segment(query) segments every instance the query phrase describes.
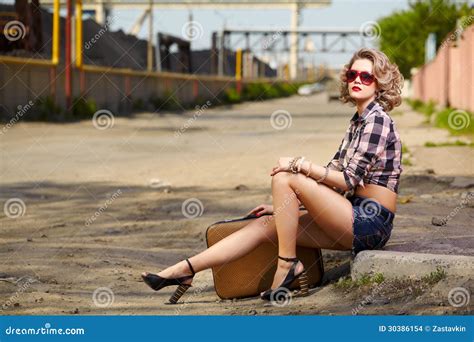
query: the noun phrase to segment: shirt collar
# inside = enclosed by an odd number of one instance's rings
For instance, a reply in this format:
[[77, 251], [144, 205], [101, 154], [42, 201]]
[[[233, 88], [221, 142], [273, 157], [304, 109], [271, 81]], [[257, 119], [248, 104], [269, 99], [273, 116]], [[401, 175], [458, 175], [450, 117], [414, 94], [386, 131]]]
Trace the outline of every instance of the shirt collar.
[[375, 100], [371, 102], [370, 102], [364, 110], [362, 114], [359, 116], [358, 112], [356, 111], [352, 118], [349, 120], [352, 122], [360, 121], [364, 121], [368, 115], [370, 113], [377, 103]]

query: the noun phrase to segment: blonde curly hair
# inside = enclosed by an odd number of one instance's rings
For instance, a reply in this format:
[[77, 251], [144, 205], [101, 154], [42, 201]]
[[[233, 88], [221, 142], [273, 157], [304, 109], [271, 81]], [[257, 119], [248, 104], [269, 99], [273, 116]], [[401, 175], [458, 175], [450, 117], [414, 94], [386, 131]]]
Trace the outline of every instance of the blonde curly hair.
[[355, 52], [348, 64], [345, 65], [340, 76], [340, 100], [344, 103], [350, 102], [355, 105], [356, 101], [350, 96], [346, 77], [345, 75], [347, 70], [350, 69], [354, 62], [359, 59], [367, 59], [373, 62], [373, 70], [372, 70], [376, 80], [376, 101], [383, 107], [386, 112], [390, 111], [401, 104], [401, 91], [404, 79], [397, 65], [390, 62], [389, 58], [382, 52], [378, 50], [369, 48], [363, 48]]

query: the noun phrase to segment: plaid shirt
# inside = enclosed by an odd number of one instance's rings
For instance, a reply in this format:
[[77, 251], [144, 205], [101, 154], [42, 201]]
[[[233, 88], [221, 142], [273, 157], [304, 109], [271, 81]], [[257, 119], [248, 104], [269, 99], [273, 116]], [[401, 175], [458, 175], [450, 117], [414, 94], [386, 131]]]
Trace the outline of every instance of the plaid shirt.
[[386, 187], [398, 194], [399, 178], [403, 169], [401, 165], [402, 151], [401, 140], [392, 119], [377, 102], [372, 101], [359, 117], [357, 111], [350, 120], [350, 124], [336, 154], [327, 166], [331, 169], [342, 171], [349, 190], [341, 193], [347, 198], [353, 195], [358, 185], [364, 187], [364, 183], [376, 184]]

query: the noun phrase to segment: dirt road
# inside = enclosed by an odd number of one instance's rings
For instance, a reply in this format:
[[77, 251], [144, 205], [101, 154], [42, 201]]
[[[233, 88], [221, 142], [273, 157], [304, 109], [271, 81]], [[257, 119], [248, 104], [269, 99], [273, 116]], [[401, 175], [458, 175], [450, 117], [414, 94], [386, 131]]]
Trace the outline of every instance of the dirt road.
[[[157, 271], [205, 248], [205, 230], [210, 224], [225, 218], [240, 217], [258, 204], [271, 202], [270, 171], [280, 156], [304, 155], [318, 163], [327, 163], [338, 147], [354, 109], [335, 102], [327, 102], [325, 93], [305, 98], [295, 97], [258, 103], [248, 103], [228, 108], [211, 104], [208, 109], [177, 115], [140, 114], [131, 119], [116, 117], [108, 129], [99, 130], [89, 121], [71, 124], [17, 123], [1, 137], [1, 200], [5, 208], [0, 217], [0, 302], [3, 314], [240, 314], [409, 314], [464, 314], [473, 308], [468, 306], [457, 308], [449, 304], [447, 294], [454, 287], [461, 286], [472, 289], [474, 284], [452, 279], [435, 282], [387, 282], [334, 286], [334, 281], [348, 271], [349, 252], [323, 251], [327, 274], [324, 286], [312, 290], [312, 296], [294, 299], [288, 306], [277, 307], [262, 303], [258, 298], [235, 301], [221, 301], [214, 292], [211, 271], [207, 270], [196, 275], [193, 289], [183, 297], [185, 303], [174, 306], [162, 304], [171, 295], [172, 289], [153, 293], [139, 279], [143, 270]], [[405, 166], [401, 195], [408, 203], [399, 205], [393, 236], [387, 248], [409, 250], [420, 247], [412, 242], [422, 240], [425, 251], [473, 255], [472, 206], [463, 207], [445, 228], [431, 226], [432, 215], [447, 215], [473, 190], [474, 180], [473, 149], [468, 147], [423, 148], [424, 141], [444, 142], [453, 139], [445, 132], [423, 125], [423, 117], [403, 108], [392, 113], [414, 166]], [[183, 203], [190, 200], [198, 204], [198, 217], [190, 218], [183, 215]]]

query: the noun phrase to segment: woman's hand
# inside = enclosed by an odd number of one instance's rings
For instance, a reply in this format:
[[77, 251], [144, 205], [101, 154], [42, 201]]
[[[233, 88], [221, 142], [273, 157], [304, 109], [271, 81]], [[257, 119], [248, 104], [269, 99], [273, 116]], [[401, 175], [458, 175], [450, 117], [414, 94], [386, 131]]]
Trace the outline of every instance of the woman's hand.
[[279, 172], [283, 171], [287, 172], [291, 172], [289, 165], [290, 161], [294, 158], [290, 157], [280, 157], [278, 163], [278, 165], [273, 168], [271, 173], [270, 175], [272, 176]]
[[271, 205], [266, 204], [262, 204], [258, 206], [250, 211], [247, 215], [247, 216], [254, 215], [261, 216], [265, 214], [273, 214], [273, 206]]

